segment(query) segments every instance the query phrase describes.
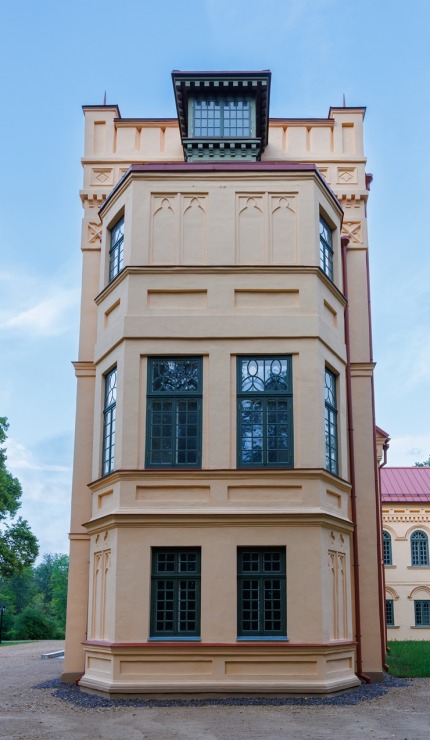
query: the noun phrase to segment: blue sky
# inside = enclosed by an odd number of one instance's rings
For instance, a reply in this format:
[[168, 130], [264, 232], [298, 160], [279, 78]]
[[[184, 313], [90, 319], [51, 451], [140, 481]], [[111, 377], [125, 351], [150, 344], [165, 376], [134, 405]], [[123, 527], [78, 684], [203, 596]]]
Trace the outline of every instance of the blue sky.
[[271, 116], [323, 117], [346, 96], [347, 105], [366, 106], [365, 139], [368, 167], [374, 176], [368, 208], [376, 390], [377, 423], [391, 434], [389, 465], [412, 465], [430, 455], [430, 382], [429, 284], [430, 252], [427, 228], [429, 147], [428, 138], [430, 71], [428, 51], [429, 0], [360, 0], [359, 4], [340, 0], [188, 0], [157, 3], [141, 0], [102, 3], [19, 0], [3, 4], [0, 58], [0, 86], [3, 103], [0, 127], [0, 206], [1, 214], [0, 274], [0, 416], [10, 417], [8, 465], [24, 486], [22, 513], [29, 521], [45, 552], [67, 552], [75, 401], [75, 380], [71, 361], [77, 358], [80, 275], [80, 230], [82, 214], [78, 193], [82, 176], [83, 123], [82, 104], [99, 104], [107, 89], [107, 103], [118, 103], [123, 117], [175, 116], [170, 74], [172, 69], [272, 69]]

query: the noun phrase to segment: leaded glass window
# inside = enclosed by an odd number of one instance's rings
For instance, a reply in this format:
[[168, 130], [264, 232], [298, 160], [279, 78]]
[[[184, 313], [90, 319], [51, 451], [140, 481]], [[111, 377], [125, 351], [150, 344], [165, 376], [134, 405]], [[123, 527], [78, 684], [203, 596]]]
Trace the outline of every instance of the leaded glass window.
[[386, 599], [386, 622], [387, 626], [394, 626], [395, 623], [394, 618], [394, 603], [393, 599]]
[[202, 358], [150, 358], [148, 366], [147, 441], [146, 463], [148, 467], [201, 467], [202, 387]]
[[383, 551], [384, 565], [392, 565], [392, 544], [391, 535], [387, 532], [383, 530]]
[[250, 97], [231, 97], [227, 98], [215, 97], [213, 98], [198, 98], [193, 101], [193, 134], [197, 137], [250, 137], [252, 133], [252, 102]]
[[111, 239], [109, 257], [109, 281], [113, 280], [123, 268], [123, 252], [124, 230], [124, 217], [122, 217], [111, 230]]
[[286, 587], [285, 548], [238, 548], [238, 636], [245, 637], [273, 637], [286, 635]]
[[166, 549], [154, 548], [152, 554], [151, 630], [151, 637], [198, 637], [200, 633], [200, 589], [201, 557], [200, 548], [170, 548]]
[[333, 240], [332, 231], [324, 219], [320, 216], [320, 267], [329, 278], [333, 281]]
[[330, 370], [326, 369], [325, 372], [325, 436], [326, 458], [326, 469], [337, 475], [338, 473], [338, 444], [337, 421], [336, 377]]
[[106, 475], [113, 471], [114, 467], [115, 435], [116, 407], [117, 379], [117, 369], [113, 368], [105, 377], [104, 417], [103, 438], [102, 474]]
[[414, 600], [415, 620], [415, 626], [430, 626], [430, 600]]
[[416, 530], [411, 534], [411, 560], [412, 566], [429, 566], [428, 536], [422, 531]]
[[244, 467], [293, 467], [292, 385], [291, 356], [283, 357], [244, 357], [238, 359], [238, 465]]

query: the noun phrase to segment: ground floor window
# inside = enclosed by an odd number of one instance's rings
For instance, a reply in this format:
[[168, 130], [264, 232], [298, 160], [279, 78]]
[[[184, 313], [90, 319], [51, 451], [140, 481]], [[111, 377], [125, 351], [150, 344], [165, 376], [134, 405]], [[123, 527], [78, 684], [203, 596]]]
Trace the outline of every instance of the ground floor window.
[[386, 599], [386, 622], [387, 626], [394, 626], [395, 622], [394, 621], [394, 603], [393, 599]]
[[430, 600], [414, 600], [415, 620], [415, 626], [430, 626]]
[[201, 557], [200, 548], [154, 548], [152, 554], [151, 613], [151, 636], [176, 638], [185, 637], [198, 637], [200, 633], [200, 591]]
[[277, 637], [286, 636], [286, 581], [285, 548], [238, 548], [238, 636], [252, 638]]

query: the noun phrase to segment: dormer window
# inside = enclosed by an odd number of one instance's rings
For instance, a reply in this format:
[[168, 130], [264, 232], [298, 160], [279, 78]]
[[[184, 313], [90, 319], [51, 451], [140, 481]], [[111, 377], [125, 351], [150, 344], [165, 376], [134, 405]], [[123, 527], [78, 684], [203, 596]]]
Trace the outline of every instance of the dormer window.
[[268, 122], [271, 72], [267, 71], [255, 72], [184, 72], [174, 71], [172, 75], [184, 156], [187, 162], [210, 161], [259, 161], [268, 139]]
[[192, 118], [192, 130], [195, 137], [252, 137], [254, 128], [252, 118], [255, 109], [251, 97], [225, 98], [218, 98], [208, 98], [194, 99], [190, 101], [190, 111]]

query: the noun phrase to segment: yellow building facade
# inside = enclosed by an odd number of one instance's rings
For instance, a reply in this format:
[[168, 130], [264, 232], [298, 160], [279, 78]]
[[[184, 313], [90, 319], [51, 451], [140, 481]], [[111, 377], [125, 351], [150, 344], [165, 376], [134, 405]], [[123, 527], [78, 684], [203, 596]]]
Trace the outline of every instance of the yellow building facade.
[[430, 467], [383, 467], [381, 471], [381, 489], [383, 524], [383, 534], [387, 631], [389, 640], [429, 640], [430, 618], [430, 564], [429, 547], [430, 525]]
[[68, 614], [64, 681], [79, 679], [82, 688], [110, 693], [229, 693], [329, 692], [382, 676], [384, 641], [380, 525], [373, 397], [373, 363], [370, 331], [366, 208], [370, 178], [366, 174], [363, 147], [364, 108], [331, 108], [327, 119], [269, 119], [270, 71], [250, 73], [172, 73], [177, 119], [122, 119], [117, 106], [84, 106], [85, 134], [82, 237], [83, 273], [79, 358], [75, 365], [78, 387], [72, 508]]

